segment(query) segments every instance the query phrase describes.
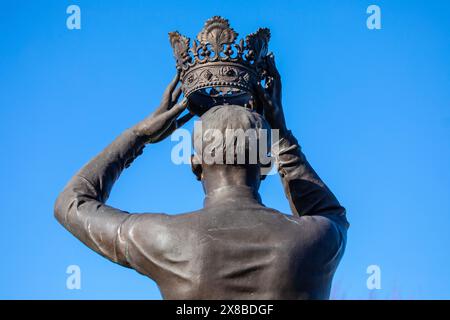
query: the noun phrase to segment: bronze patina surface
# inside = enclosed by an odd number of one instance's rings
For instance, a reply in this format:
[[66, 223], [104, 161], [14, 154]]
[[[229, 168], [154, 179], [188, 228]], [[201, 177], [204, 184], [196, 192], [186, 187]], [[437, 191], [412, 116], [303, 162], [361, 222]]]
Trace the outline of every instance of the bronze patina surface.
[[[196, 65], [181, 69], [179, 59], [187, 47], [180, 47], [176, 53], [178, 68], [177, 74], [164, 93], [161, 104], [149, 117], [125, 131], [74, 176], [59, 196], [55, 205], [55, 215], [59, 222], [86, 245], [103, 256], [123, 266], [131, 268], [155, 281], [165, 299], [328, 299], [333, 275], [344, 252], [348, 225], [345, 210], [309, 164], [296, 139], [287, 127], [281, 103], [281, 80], [272, 54], [267, 55], [268, 29], [260, 29], [247, 43], [260, 51], [253, 50], [253, 58], [260, 65], [251, 67], [255, 75], [239, 79], [239, 74], [250, 68], [242, 57], [230, 62], [225, 54], [222, 61], [209, 61], [196, 76], [209, 72], [220, 79], [228, 77], [224, 84], [228, 91], [242, 85], [238, 99], [232, 98], [229, 103], [209, 97], [198, 112], [204, 126], [229, 126], [245, 129], [264, 125], [279, 130], [279, 138], [272, 146], [272, 152], [292, 211], [289, 215], [264, 206], [258, 192], [262, 180], [261, 163], [214, 163], [194, 162], [193, 171], [202, 184], [205, 192], [204, 207], [196, 211], [175, 215], [160, 213], [134, 214], [108, 206], [106, 202], [114, 184], [121, 174], [143, 150], [144, 146], [158, 143], [193, 117], [192, 113], [180, 116], [188, 107], [195, 112], [197, 104], [187, 97], [178, 102], [184, 89], [189, 97], [208, 86], [214, 87], [217, 83], [210, 78], [196, 89], [186, 82]], [[228, 50], [237, 37], [224, 18], [215, 17], [209, 21], [197, 40], [204, 50]], [[167, 199], [175, 199], [174, 193], [191, 192], [187, 190], [178, 190], [175, 182]], [[174, 47], [181, 46], [177, 41], [183, 40], [182, 36], [174, 33], [171, 37]], [[159, 188], [159, 181], [149, 181], [149, 188]], [[194, 63], [188, 56], [185, 63]], [[231, 72], [222, 73], [222, 67]]]

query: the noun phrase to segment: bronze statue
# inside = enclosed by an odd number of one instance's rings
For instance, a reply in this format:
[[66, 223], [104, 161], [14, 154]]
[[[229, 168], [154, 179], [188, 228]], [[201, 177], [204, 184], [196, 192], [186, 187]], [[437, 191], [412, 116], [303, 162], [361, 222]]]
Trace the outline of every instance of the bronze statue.
[[[171, 32], [170, 37], [177, 61], [177, 74], [164, 93], [161, 104], [149, 117], [124, 132], [74, 176], [56, 200], [55, 215], [59, 222], [86, 245], [110, 260], [133, 269], [155, 281], [165, 299], [328, 299], [333, 275], [344, 252], [348, 225], [344, 209], [308, 163], [297, 141], [287, 128], [281, 102], [281, 80], [272, 54], [267, 54], [267, 46], [270, 36], [268, 29], [261, 29], [246, 38], [245, 42], [235, 43], [237, 35], [225, 19], [213, 16], [191, 46], [189, 38]], [[194, 133], [193, 171], [202, 184], [206, 195], [203, 209], [179, 215], [155, 214], [131, 214], [105, 204], [114, 183], [122, 172], [143, 150], [145, 145], [159, 142], [195, 115], [199, 115], [203, 129], [214, 129], [221, 133], [230, 128], [248, 130], [279, 129], [279, 140], [272, 145], [272, 155], [275, 159], [292, 212], [288, 215], [264, 206], [258, 192], [263, 175], [261, 162], [231, 163], [207, 163], [201, 159], [206, 147], [200, 143], [205, 136]], [[248, 141], [233, 140], [233, 143], [223, 143], [217, 147], [241, 155], [249, 153]], [[187, 107], [191, 112], [180, 116]], [[177, 102], [183, 92], [185, 96], [181, 102]]]

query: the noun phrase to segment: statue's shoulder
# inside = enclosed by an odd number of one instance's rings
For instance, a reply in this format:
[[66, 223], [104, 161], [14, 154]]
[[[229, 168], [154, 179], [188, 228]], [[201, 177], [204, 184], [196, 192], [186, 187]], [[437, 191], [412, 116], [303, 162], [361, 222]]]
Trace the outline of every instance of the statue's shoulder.
[[126, 237], [130, 244], [134, 244], [135, 247], [145, 251], [147, 256], [162, 256], [169, 252], [180, 243], [185, 242], [188, 237], [187, 235], [189, 231], [190, 224], [186, 223], [183, 223], [182, 219], [186, 219], [186, 214], [180, 215], [175, 215], [160, 213], [147, 213], [143, 214], [137, 214], [133, 215], [132, 220], [124, 232], [126, 232]]
[[176, 214], [154, 213], [137, 214], [129, 231], [131, 234], [142, 234], [146, 235], [151, 234], [176, 234], [181, 235], [185, 232], [193, 230], [198, 221], [201, 217], [201, 211], [195, 211], [186, 213]]

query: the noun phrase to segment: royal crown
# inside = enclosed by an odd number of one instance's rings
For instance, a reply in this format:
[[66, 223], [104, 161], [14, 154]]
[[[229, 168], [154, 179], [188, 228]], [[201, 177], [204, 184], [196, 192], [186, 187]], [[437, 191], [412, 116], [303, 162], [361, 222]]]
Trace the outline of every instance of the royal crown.
[[203, 28], [193, 41], [177, 32], [169, 33], [170, 42], [173, 49], [177, 67], [180, 72], [182, 90], [185, 96], [189, 98], [191, 105], [195, 105], [199, 112], [218, 104], [246, 104], [251, 98], [255, 87], [264, 77], [264, 70], [265, 58], [268, 52], [268, 44], [270, 37], [270, 30], [266, 28], [261, 28], [244, 39], [237, 41], [238, 34], [230, 26], [228, 20], [218, 16], [214, 16], [206, 22]]

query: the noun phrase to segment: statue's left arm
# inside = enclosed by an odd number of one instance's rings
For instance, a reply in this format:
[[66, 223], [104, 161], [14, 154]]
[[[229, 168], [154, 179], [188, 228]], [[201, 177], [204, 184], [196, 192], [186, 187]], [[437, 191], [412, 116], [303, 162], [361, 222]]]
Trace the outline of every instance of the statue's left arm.
[[302, 232], [304, 240], [305, 250], [314, 249], [317, 260], [308, 260], [318, 262], [311, 265], [328, 266], [329, 270], [334, 270], [345, 249], [347, 229], [349, 225], [346, 217], [346, 211], [315, 171], [305, 157], [297, 140], [287, 128], [282, 106], [281, 91], [281, 77], [276, 67], [273, 55], [266, 57], [268, 78], [264, 87], [260, 86], [256, 87], [258, 91], [258, 97], [264, 108], [264, 114], [272, 129], [279, 130], [279, 141], [274, 141], [272, 152], [278, 164], [278, 169], [292, 213], [300, 224], [307, 225]]
[[69, 182], [57, 199], [55, 205], [55, 217], [65, 228], [90, 248], [102, 255], [115, 262], [129, 267], [124, 233], [138, 216], [106, 205], [106, 201], [114, 184], [124, 169], [129, 166], [136, 157], [141, 154], [147, 142], [158, 142], [167, 136], [177, 127], [190, 119], [189, 115], [176, 119], [187, 106], [186, 100], [176, 104], [180, 94], [179, 88], [175, 89], [178, 82], [178, 75], [169, 86], [165, 93], [160, 107], [150, 116], [135, 126], [124, 132], [99, 154], [82, 168]]

